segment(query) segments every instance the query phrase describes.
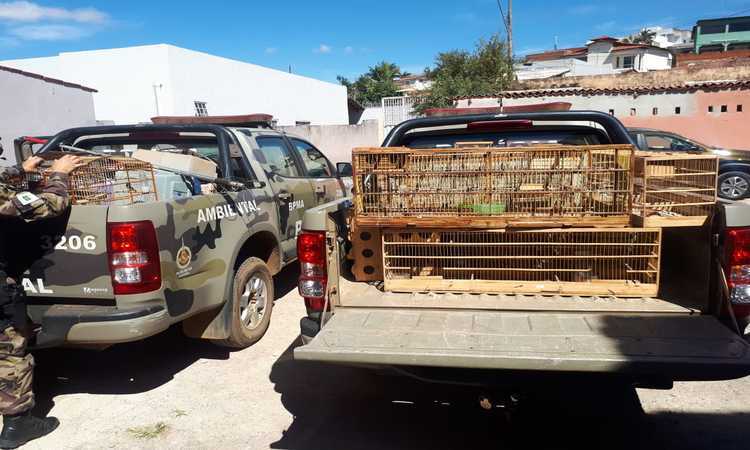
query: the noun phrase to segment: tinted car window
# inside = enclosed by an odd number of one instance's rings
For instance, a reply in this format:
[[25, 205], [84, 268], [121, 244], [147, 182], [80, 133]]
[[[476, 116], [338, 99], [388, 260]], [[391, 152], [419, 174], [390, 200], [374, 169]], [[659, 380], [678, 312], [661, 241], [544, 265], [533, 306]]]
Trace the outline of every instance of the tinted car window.
[[689, 142], [669, 135], [651, 134], [646, 134], [645, 137], [648, 149], [660, 151], [668, 150], [673, 151], [683, 151], [692, 150], [695, 146]]
[[333, 177], [333, 172], [329, 163], [322, 152], [306, 142], [296, 139], [291, 139], [292, 142], [297, 152], [300, 156], [305, 166], [309, 176], [317, 178], [324, 177]]
[[256, 158], [263, 168], [269, 174], [273, 173], [287, 177], [300, 177], [301, 173], [292, 154], [281, 137], [270, 136], [266, 137], [256, 137], [256, 141], [260, 149], [253, 151]]
[[515, 132], [504, 132], [445, 134], [435, 134], [407, 136], [403, 139], [408, 147], [417, 148], [454, 147], [456, 142], [492, 142], [494, 146], [508, 147], [532, 145], [557, 144], [566, 145], [594, 145], [608, 143], [606, 138], [596, 132], [589, 133], [558, 130], [540, 130], [532, 132], [519, 131]]

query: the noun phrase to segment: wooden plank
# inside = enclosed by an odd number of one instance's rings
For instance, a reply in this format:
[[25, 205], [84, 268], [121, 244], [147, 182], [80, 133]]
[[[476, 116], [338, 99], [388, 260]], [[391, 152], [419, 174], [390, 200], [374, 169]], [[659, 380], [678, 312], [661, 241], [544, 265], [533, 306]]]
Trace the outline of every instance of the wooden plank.
[[637, 215], [638, 218], [635, 222], [636, 224], [651, 228], [656, 227], [660, 228], [671, 227], [702, 227], [708, 219], [708, 216], [652, 216], [645, 218], [645, 221]]
[[574, 217], [506, 217], [458, 216], [406, 217], [390, 217], [357, 215], [354, 220], [358, 226], [364, 227], [403, 228], [454, 228], [477, 229], [558, 227], [620, 227], [627, 226], [630, 218], [626, 215], [598, 217], [594, 216]]
[[415, 279], [386, 279], [384, 285], [386, 291], [397, 292], [456, 292], [479, 293], [526, 294], [549, 294], [614, 296], [633, 297], [652, 297], [657, 295], [658, 289], [658, 284], [637, 284], [614, 281], [604, 282], [542, 282], [520, 281], [472, 280], [451, 280], [431, 278], [427, 279], [413, 278]]

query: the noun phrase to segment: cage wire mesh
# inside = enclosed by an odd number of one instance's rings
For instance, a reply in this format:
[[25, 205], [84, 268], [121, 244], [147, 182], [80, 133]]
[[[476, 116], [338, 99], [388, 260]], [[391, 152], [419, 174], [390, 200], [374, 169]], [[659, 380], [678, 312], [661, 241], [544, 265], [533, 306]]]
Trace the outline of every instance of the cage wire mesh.
[[391, 148], [369, 149], [355, 149], [353, 156], [355, 179], [355, 203], [357, 216], [388, 218], [395, 217], [465, 216], [532, 217], [629, 216], [632, 146], [582, 146], [578, 147], [551, 147], [420, 149]]
[[[542, 282], [580, 284], [581, 292], [595, 292], [600, 284], [600, 295], [606, 295], [643, 292], [655, 295], [659, 276], [660, 229], [633, 229], [629, 228], [607, 229], [586, 228], [522, 231], [494, 230], [490, 231], [402, 230], [387, 230], [383, 232], [383, 265], [387, 289], [389, 280], [407, 280], [411, 279], [446, 280]], [[444, 283], [443, 290], [462, 290], [460, 286], [476, 288], [477, 284], [464, 284]], [[618, 285], [627, 288], [625, 292], [618, 289]], [[575, 286], [566, 288], [574, 292]]]
[[[69, 193], [72, 204], [81, 205], [126, 205], [158, 201], [153, 168], [151, 164], [132, 158], [121, 156], [91, 157], [81, 157], [84, 164], [69, 175]], [[49, 169], [44, 169], [40, 172], [28, 173], [21, 187], [34, 190], [45, 183], [50, 174]]]
[[635, 158], [635, 169], [633, 206], [634, 214], [643, 218], [653, 217], [678, 219], [682, 217], [706, 218], [712, 215], [716, 201], [716, 189], [718, 165], [718, 157], [710, 155], [691, 155], [644, 153], [638, 152]]

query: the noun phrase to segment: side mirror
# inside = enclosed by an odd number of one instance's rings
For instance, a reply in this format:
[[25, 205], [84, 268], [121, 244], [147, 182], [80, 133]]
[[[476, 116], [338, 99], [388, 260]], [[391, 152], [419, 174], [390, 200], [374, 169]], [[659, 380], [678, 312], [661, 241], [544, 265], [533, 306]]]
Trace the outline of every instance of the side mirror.
[[339, 177], [351, 177], [353, 174], [353, 168], [351, 163], [345, 162], [338, 162], [336, 165], [337, 173]]

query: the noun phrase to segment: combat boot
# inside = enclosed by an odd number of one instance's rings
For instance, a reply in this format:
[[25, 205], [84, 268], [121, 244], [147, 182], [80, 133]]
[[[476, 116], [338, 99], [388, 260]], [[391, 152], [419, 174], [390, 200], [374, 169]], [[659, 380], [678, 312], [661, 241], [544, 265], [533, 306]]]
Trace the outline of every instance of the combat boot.
[[55, 417], [40, 418], [34, 417], [28, 412], [20, 414], [3, 416], [3, 427], [0, 436], [0, 448], [5, 449], [14, 449], [30, 441], [41, 437], [50, 433], [58, 427], [59, 421]]

